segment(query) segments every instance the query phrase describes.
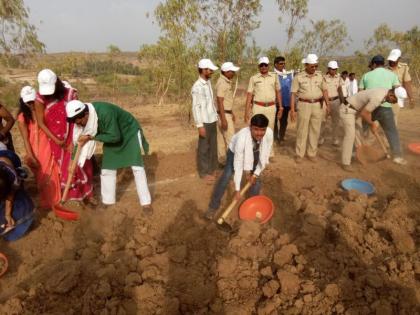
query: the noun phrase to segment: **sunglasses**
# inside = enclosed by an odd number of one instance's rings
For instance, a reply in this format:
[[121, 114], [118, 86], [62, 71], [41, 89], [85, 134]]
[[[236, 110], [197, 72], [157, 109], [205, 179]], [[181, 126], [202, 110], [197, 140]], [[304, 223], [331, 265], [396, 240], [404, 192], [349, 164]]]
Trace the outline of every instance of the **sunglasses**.
[[285, 65], [285, 62], [278, 62], [277, 65]]
[[268, 67], [268, 64], [264, 63], [263, 63], [259, 64], [260, 69], [261, 68], [264, 67]]

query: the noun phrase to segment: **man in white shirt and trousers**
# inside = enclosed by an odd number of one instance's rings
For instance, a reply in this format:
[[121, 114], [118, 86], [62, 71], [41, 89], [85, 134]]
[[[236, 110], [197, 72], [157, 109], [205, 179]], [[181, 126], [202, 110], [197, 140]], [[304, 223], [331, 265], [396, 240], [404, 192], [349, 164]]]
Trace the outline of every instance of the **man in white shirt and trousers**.
[[220, 206], [222, 198], [233, 174], [235, 190], [235, 198], [239, 201], [241, 197], [240, 193], [242, 176], [245, 171], [246, 179], [252, 183], [248, 193], [249, 196], [254, 196], [259, 194], [261, 186], [259, 176], [269, 162], [269, 157], [272, 149], [273, 139], [273, 131], [268, 127], [269, 121], [265, 115], [261, 114], [256, 114], [251, 119], [250, 126], [242, 129], [233, 136], [228, 148], [225, 167], [223, 172], [215, 186], [211, 198], [207, 212], [205, 214], [206, 219], [211, 220]]
[[198, 64], [199, 79], [194, 84], [191, 91], [192, 97], [192, 111], [195, 123], [198, 130], [199, 138], [198, 144], [197, 165], [200, 178], [204, 179], [208, 182], [214, 182], [216, 178], [215, 176], [215, 172], [218, 166], [217, 145], [217, 127], [218, 115], [216, 110], [212, 88], [210, 80], [214, 71], [218, 69], [212, 62], [210, 59], [201, 59]]

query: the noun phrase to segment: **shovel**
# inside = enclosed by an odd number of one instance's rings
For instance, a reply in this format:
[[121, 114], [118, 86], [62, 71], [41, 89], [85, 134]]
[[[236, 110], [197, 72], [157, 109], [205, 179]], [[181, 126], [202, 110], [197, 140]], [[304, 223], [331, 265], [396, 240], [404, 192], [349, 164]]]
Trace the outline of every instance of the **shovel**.
[[386, 158], [389, 159], [391, 158], [391, 155], [389, 154], [385, 144], [383, 141], [382, 137], [379, 135], [377, 130], [374, 130], [373, 133], [376, 139], [379, 143], [384, 153]]
[[[387, 156], [387, 155], [384, 156], [384, 152], [386, 153], [386, 149], [382, 152], [375, 148], [370, 145], [367, 145], [362, 142], [361, 145], [357, 146], [356, 149], [356, 157], [359, 162], [363, 165], [365, 165], [369, 163], [374, 163], [382, 160], [388, 157]], [[379, 136], [376, 130], [373, 132], [378, 141], [380, 141]], [[384, 143], [380, 142], [381, 146]], [[384, 150], [384, 147], [381, 148]]]
[[73, 177], [81, 152], [81, 147], [78, 143], [76, 146], [76, 152], [72, 158], [69, 172], [67, 180], [60, 204], [54, 206], [54, 211], [56, 215], [57, 216], [63, 219], [68, 220], [78, 220], [79, 218], [79, 213], [72, 211], [67, 209], [62, 206], [67, 200], [68, 193], [70, 188]]
[[[217, 221], [217, 227], [221, 229], [227, 232], [233, 231], [231, 227], [226, 221], [227, 218], [238, 203], [238, 199], [234, 198], [227, 208], [224, 211]], [[248, 191], [252, 184], [248, 181], [246, 185], [244, 186], [240, 192], [241, 197], [243, 197], [247, 191]]]

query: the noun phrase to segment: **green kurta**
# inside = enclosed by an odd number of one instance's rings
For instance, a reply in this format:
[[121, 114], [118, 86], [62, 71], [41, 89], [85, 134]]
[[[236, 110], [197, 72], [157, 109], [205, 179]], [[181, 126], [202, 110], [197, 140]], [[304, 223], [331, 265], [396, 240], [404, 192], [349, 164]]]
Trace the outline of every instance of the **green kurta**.
[[138, 138], [138, 131], [140, 130], [142, 138], [142, 146], [147, 155], [149, 147], [139, 123], [130, 113], [113, 104], [105, 102], [92, 102], [98, 117], [98, 128], [97, 133], [94, 139], [103, 143], [103, 152], [102, 169], [114, 170], [120, 168], [132, 166], [144, 166], [141, 154], [141, 150]]

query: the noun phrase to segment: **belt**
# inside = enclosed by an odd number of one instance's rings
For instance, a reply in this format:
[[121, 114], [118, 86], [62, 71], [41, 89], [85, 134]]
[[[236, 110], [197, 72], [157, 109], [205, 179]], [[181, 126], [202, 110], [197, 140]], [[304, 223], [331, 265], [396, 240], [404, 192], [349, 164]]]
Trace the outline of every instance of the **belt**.
[[333, 101], [338, 99], [340, 97], [338, 96], [334, 97], [329, 98], [329, 101]]
[[266, 107], [272, 106], [276, 104], [276, 102], [262, 102], [254, 101], [254, 104], [261, 106]]
[[[233, 114], [232, 110], [224, 110], [224, 113], [231, 114]], [[217, 111], [218, 114], [221, 114], [219, 113], [221, 112]]]
[[322, 101], [323, 99], [324, 98], [314, 99], [308, 99], [298, 98], [298, 100], [304, 102], [313, 104], [311, 103], [318, 103]]

